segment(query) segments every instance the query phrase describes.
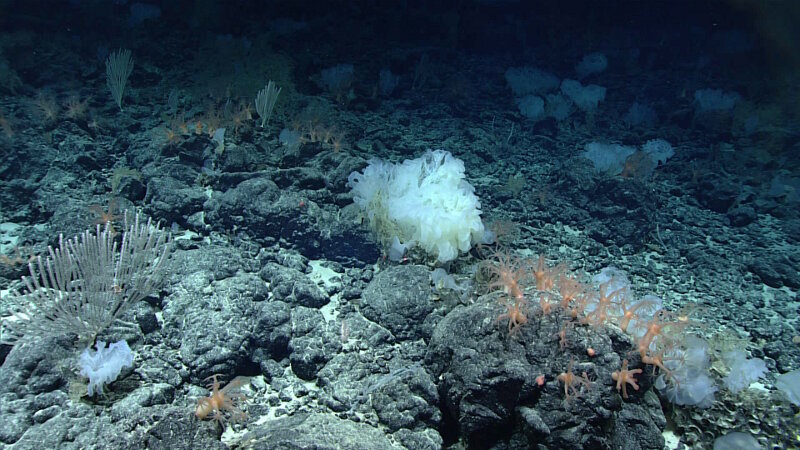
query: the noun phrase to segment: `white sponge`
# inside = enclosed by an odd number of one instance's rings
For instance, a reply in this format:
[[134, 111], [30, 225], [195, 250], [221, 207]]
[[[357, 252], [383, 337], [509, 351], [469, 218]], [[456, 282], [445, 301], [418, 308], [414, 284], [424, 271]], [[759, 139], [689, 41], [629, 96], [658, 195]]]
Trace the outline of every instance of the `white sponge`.
[[354, 196], [354, 203], [364, 210], [372, 228], [385, 245], [392, 244], [394, 248], [418, 245], [442, 262], [454, 260], [460, 252], [467, 252], [475, 242], [479, 242], [484, 237], [484, 228], [480, 216], [480, 204], [472, 186], [466, 181], [464, 163], [444, 150], [428, 151], [421, 157], [395, 164], [376, 159], [370, 160], [363, 173], [353, 172], [348, 176], [348, 184]]
[[747, 359], [745, 350], [738, 349], [723, 353], [723, 359], [730, 369], [729, 373], [723, 380], [727, 388], [734, 393], [746, 388], [753, 382], [762, 377], [768, 372], [765, 362], [761, 359], [757, 358]]
[[108, 344], [108, 348], [105, 347], [106, 343], [102, 341], [97, 341], [96, 346], [96, 352], [92, 352], [90, 348], [85, 349], [80, 356], [81, 375], [89, 378], [88, 395], [93, 396], [97, 393], [103, 393], [103, 385], [113, 382], [119, 375], [123, 367], [131, 367], [133, 363], [133, 355], [126, 341], [122, 340], [117, 342]]

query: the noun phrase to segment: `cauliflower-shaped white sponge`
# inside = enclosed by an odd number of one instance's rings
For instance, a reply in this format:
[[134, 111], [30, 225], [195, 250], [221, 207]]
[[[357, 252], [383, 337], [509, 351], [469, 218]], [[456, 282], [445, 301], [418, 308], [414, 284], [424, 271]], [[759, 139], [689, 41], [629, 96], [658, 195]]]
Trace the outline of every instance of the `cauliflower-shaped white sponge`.
[[480, 204], [473, 187], [465, 178], [464, 162], [444, 150], [428, 151], [422, 157], [395, 164], [377, 159], [370, 160], [363, 173], [353, 172], [348, 176], [348, 184], [354, 196], [354, 202], [366, 213], [370, 226], [384, 244], [393, 246], [390, 254], [397, 256], [398, 251], [418, 244], [441, 263], [455, 259], [459, 253], [468, 251], [474, 243], [484, 239], [484, 228], [481, 218]]

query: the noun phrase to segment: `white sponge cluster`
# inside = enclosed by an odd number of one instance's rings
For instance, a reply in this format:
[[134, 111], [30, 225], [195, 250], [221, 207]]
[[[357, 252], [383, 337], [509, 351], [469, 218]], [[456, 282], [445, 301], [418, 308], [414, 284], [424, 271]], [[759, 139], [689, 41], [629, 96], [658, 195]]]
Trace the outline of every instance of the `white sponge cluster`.
[[396, 164], [378, 159], [370, 160], [363, 173], [353, 172], [348, 176], [348, 184], [354, 197], [354, 203], [364, 211], [371, 227], [383, 243], [391, 246], [390, 255], [394, 259], [398, 259], [406, 248], [418, 245], [442, 263], [455, 259], [459, 253], [468, 251], [474, 243], [481, 241], [484, 237], [484, 228], [481, 218], [480, 203], [472, 185], [466, 180], [464, 162], [443, 150], [428, 151], [421, 157]]

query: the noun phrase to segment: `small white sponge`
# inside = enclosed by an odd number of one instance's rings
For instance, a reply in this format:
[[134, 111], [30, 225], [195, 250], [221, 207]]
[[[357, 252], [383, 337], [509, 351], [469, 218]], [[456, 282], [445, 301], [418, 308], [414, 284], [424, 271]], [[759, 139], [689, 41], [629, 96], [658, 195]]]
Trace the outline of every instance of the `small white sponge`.
[[103, 393], [103, 385], [113, 382], [119, 375], [123, 367], [131, 367], [133, 364], [133, 355], [126, 341], [122, 340], [117, 342], [108, 344], [108, 348], [105, 347], [106, 343], [102, 341], [97, 341], [96, 346], [96, 352], [92, 352], [90, 348], [85, 349], [80, 356], [81, 375], [89, 378], [88, 395], [93, 396], [97, 393]]

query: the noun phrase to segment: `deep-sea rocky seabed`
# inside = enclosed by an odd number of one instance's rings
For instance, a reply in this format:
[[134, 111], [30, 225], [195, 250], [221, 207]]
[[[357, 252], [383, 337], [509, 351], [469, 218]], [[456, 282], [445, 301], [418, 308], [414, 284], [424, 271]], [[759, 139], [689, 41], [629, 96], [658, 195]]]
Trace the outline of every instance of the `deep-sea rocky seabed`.
[[[577, 3], [560, 10], [543, 5], [469, 3], [470, 7], [278, 4], [268, 13], [248, 4], [188, 6], [114, 2], [0, 6], [0, 275], [3, 289], [20, 289], [36, 254], [48, 259], [47, 247], [110, 220], [121, 234], [125, 212], [151, 217], [172, 237], [159, 288], [127, 308], [117, 324], [97, 335], [97, 342], [127, 342], [134, 358], [99, 395], [89, 397], [80, 357], [87, 345], [67, 334], [26, 339], [0, 348], [0, 443], [6, 448], [444, 448], [662, 448], [680, 443], [704, 449], [729, 432], [748, 432], [764, 448], [798, 448], [798, 403], [776, 387], [777, 376], [800, 368], [797, 325], [799, 165], [795, 53], [782, 54], [776, 38], [751, 21], [753, 11], [696, 10], [687, 5], [638, 17], [635, 10], [574, 14]], [[464, 163], [465, 178], [480, 201], [483, 225], [497, 237], [443, 264], [417, 246], [395, 262], [367, 212], [354, 205], [347, 178], [376, 158], [395, 163], [422, 157], [427, 149], [444, 149]], [[134, 64], [118, 102], [109, 86], [106, 61], [120, 49], [129, 49]], [[757, 359], [768, 371], [735, 393], [728, 375], [740, 373]], [[271, 79], [280, 91], [269, 117], [255, 100]], [[234, 403], [217, 413], [195, 415], [201, 399], [226, 398]], [[516, 300], [500, 269], [505, 261], [514, 270], [524, 301]], [[623, 331], [620, 308], [641, 304], [638, 323]], [[573, 278], [588, 301], [557, 302]], [[646, 323], [670, 324], [642, 351]], [[638, 384], [617, 387], [625, 359]], [[0, 310], [6, 319], [16, 297], [3, 290]], [[623, 291], [609, 291], [602, 274], [614, 273]], [[546, 287], [534, 277], [537, 267], [555, 284]], [[746, 355], [745, 363], [727, 356], [731, 350]], [[598, 298], [611, 298], [607, 318]], [[685, 398], [690, 385], [702, 398]], [[663, 305], [663, 317], [645, 309]], [[662, 357], [661, 367], [643, 360]]]

